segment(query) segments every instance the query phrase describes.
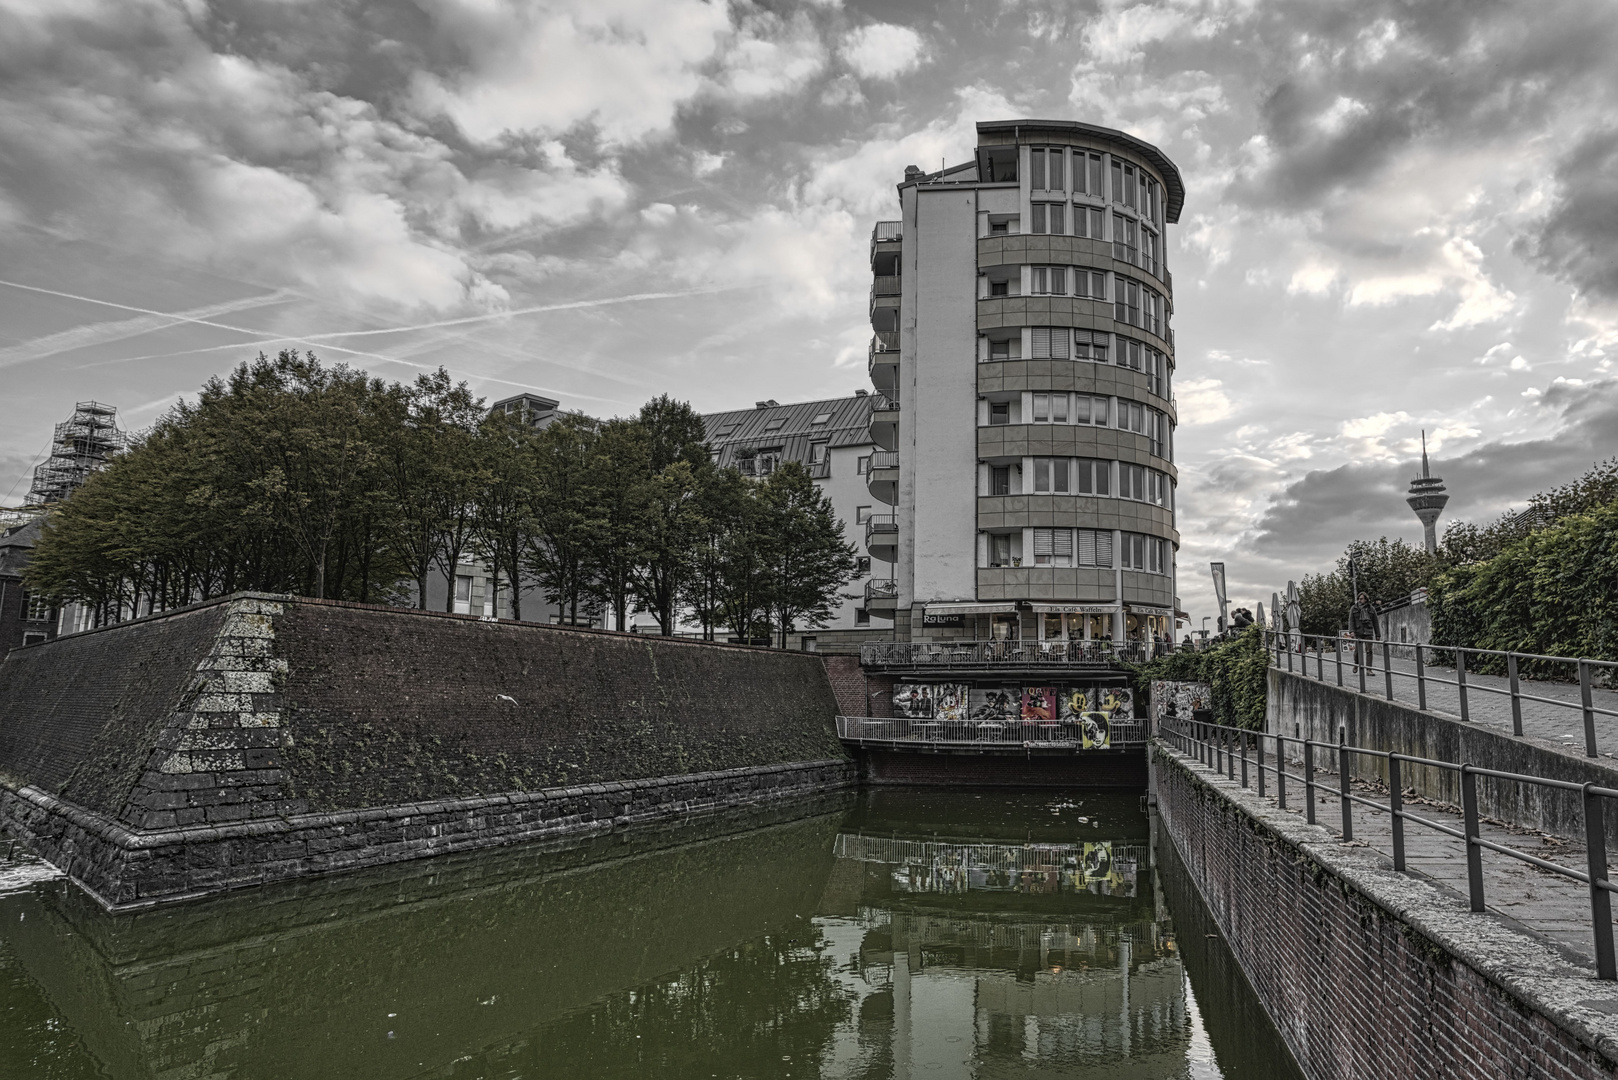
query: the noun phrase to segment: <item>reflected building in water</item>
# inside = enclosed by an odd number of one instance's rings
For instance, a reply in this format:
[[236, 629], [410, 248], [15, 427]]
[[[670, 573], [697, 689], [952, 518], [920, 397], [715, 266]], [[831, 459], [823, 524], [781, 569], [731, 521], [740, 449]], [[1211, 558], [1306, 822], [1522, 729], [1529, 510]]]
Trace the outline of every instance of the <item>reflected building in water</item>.
[[[717, 1076], [982, 1077], [1028, 1068], [1085, 1076], [1184, 1077], [1197, 1047], [1223, 1036], [1203, 1029], [1151, 863], [1147, 825], [1134, 797], [1095, 794], [1080, 806], [1044, 795], [997, 795], [992, 804], [915, 792], [877, 792], [762, 817], [717, 817], [546, 848], [528, 846], [283, 887], [138, 915], [109, 917], [58, 883], [0, 898], [0, 1006], [11, 1032], [0, 1044], [0, 1075], [23, 1075], [7, 1047], [26, 1050], [28, 1068], [55, 1076], [284, 1078]], [[1233, 1066], [1225, 1075], [1295, 1075]]]

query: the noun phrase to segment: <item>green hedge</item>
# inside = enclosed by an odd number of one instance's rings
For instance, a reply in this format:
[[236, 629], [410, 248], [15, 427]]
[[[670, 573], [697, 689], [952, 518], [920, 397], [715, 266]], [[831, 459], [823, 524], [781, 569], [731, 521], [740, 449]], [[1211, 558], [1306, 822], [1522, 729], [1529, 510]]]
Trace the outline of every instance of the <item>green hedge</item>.
[[[1439, 574], [1428, 588], [1434, 643], [1560, 656], [1618, 660], [1618, 505], [1610, 505], [1569, 517], [1507, 545], [1486, 561], [1453, 568]], [[1524, 662], [1523, 673], [1567, 677], [1568, 665], [1535, 665]]]
[[1200, 652], [1182, 651], [1163, 655], [1143, 665], [1131, 665], [1136, 693], [1140, 701], [1149, 700], [1150, 684], [1154, 679], [1206, 683], [1211, 687], [1212, 703], [1216, 721], [1259, 731], [1264, 725], [1267, 703], [1267, 677], [1268, 657], [1259, 627], [1253, 626], [1231, 639]]

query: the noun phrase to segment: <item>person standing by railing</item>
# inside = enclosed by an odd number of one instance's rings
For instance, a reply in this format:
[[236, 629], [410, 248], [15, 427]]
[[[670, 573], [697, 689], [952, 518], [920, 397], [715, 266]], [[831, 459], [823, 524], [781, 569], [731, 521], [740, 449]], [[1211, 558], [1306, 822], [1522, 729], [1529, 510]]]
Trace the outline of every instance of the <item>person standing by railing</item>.
[[1372, 669], [1373, 647], [1371, 643], [1380, 638], [1380, 629], [1375, 606], [1370, 601], [1366, 592], [1361, 591], [1349, 614], [1349, 629], [1355, 641], [1354, 667], [1356, 671], [1363, 665], [1368, 673]]

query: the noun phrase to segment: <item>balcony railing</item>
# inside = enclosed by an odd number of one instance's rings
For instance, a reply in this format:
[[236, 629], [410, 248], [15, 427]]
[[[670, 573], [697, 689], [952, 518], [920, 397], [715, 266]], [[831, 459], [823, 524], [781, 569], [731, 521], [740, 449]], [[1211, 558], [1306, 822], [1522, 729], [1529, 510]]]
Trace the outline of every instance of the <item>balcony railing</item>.
[[1148, 659], [1147, 646], [1136, 642], [1116, 643], [1109, 640], [1074, 641], [994, 640], [990, 641], [927, 642], [882, 642], [861, 644], [861, 665], [868, 669], [938, 669], [1050, 668], [1054, 670], [1081, 667], [1111, 668], [1124, 663], [1140, 663]]
[[898, 451], [877, 451], [872, 453], [869, 468], [873, 471], [880, 469], [896, 469], [900, 467]]
[[897, 412], [901, 409], [899, 401], [884, 394], [873, 395], [872, 413]]
[[872, 354], [887, 352], [898, 352], [900, 347], [900, 335], [898, 331], [878, 331], [873, 334], [870, 350]]
[[872, 243], [888, 241], [896, 241], [902, 239], [902, 221], [880, 221], [875, 223], [872, 235]]
[[873, 515], [867, 519], [865, 534], [867, 547], [869, 547], [873, 537], [880, 534], [892, 536], [897, 534], [898, 527], [895, 515], [888, 514], [884, 515]]
[[864, 593], [868, 602], [874, 599], [889, 600], [898, 600], [898, 582], [894, 580], [886, 580], [874, 579], [866, 582]]
[[871, 291], [872, 297], [897, 296], [901, 295], [901, 278], [896, 275], [879, 275], [874, 277]]
[[1108, 717], [1105, 713], [1091, 712], [1071, 719], [1042, 721], [1000, 720], [952, 720], [837, 716], [838, 737], [846, 742], [971, 747], [981, 749], [997, 747], [1044, 748], [1078, 750], [1135, 749], [1148, 740], [1148, 721], [1129, 717]]

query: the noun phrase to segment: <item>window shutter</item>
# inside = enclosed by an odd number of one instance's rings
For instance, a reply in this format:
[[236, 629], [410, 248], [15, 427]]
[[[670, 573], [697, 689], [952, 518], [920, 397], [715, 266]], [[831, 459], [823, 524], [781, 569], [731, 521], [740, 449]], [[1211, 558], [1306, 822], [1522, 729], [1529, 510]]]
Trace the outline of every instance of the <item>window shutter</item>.
[[1034, 541], [1035, 555], [1049, 557], [1052, 553], [1052, 530], [1047, 528], [1039, 528], [1034, 530]]
[[1114, 565], [1113, 558], [1113, 538], [1111, 533], [1106, 531], [1097, 531], [1095, 535], [1096, 543], [1096, 566], [1110, 568]]
[[1049, 351], [1052, 358], [1066, 359], [1069, 355], [1069, 344], [1070, 334], [1066, 328], [1052, 328], [1047, 331], [1049, 338]]
[[1066, 559], [1071, 559], [1072, 553], [1072, 531], [1068, 529], [1058, 529], [1052, 531], [1052, 555]]
[[1096, 541], [1097, 533], [1093, 530], [1082, 530], [1078, 531], [1078, 553], [1077, 564], [1084, 566], [1096, 566]]
[[1038, 149], [1030, 150], [1030, 188], [1036, 190], [1043, 189], [1045, 185], [1045, 151]]
[[1051, 330], [1047, 328], [1032, 328], [1032, 358], [1051, 358]]

